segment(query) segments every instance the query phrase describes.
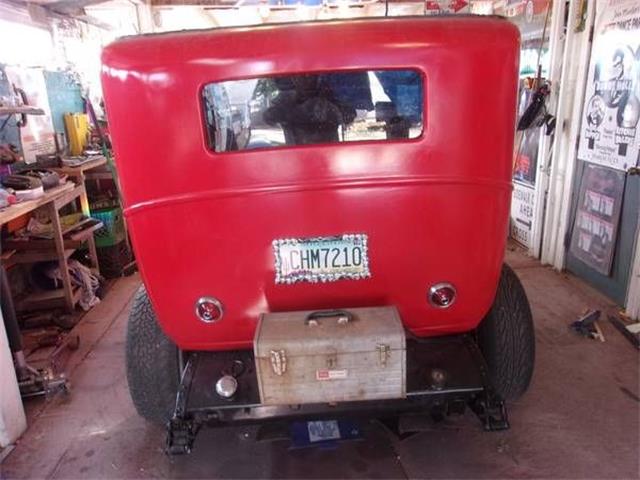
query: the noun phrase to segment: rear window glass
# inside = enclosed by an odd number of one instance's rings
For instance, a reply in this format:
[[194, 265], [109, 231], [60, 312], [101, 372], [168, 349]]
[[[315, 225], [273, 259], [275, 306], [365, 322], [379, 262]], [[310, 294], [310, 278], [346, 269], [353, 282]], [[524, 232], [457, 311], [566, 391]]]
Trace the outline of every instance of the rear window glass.
[[420, 137], [423, 127], [423, 84], [421, 74], [413, 70], [380, 70], [376, 71], [334, 72], [258, 78], [210, 83], [205, 86], [203, 93], [209, 147], [217, 152], [263, 148], [272, 148], [293, 145], [334, 143], [373, 140], [409, 139]]

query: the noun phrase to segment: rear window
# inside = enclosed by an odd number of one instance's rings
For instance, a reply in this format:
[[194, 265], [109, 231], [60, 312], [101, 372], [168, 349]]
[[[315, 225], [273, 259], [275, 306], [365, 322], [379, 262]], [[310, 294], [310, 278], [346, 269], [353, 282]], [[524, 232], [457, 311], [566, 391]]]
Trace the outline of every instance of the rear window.
[[319, 144], [376, 140], [412, 139], [420, 136], [423, 128], [423, 81], [419, 72], [412, 70], [371, 70], [373, 71], [335, 72], [267, 77], [211, 83], [204, 87], [203, 98], [209, 147], [217, 152], [311, 144]]

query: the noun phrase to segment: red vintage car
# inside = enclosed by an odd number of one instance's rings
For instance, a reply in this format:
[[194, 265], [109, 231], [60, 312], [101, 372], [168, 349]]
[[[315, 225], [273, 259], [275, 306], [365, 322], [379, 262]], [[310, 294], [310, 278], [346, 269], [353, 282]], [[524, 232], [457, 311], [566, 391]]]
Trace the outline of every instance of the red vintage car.
[[508, 427], [504, 402], [518, 397], [528, 388], [534, 364], [534, 333], [528, 301], [517, 276], [503, 261], [509, 216], [520, 34], [514, 26], [501, 18], [444, 16], [384, 18], [259, 26], [131, 37], [114, 42], [103, 51], [103, 87], [125, 205], [127, 223], [144, 283], [133, 304], [127, 336], [127, 375], [134, 404], [142, 417], [168, 424], [168, 451], [189, 452], [199, 426], [268, 421], [275, 418], [321, 418], [404, 410], [453, 413], [470, 406], [490, 430]]

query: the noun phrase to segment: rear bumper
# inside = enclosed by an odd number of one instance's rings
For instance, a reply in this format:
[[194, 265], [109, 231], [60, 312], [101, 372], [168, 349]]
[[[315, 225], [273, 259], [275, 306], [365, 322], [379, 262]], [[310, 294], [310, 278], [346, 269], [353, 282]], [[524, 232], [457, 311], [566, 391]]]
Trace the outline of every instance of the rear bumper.
[[[198, 352], [190, 355], [184, 369], [173, 418], [168, 424], [167, 453], [189, 453], [199, 428], [204, 425], [217, 426], [263, 423], [284, 420], [307, 420], [344, 417], [376, 417], [419, 412], [440, 414], [462, 413], [468, 405], [480, 418], [486, 430], [496, 430], [509, 428], [503, 402], [495, 395], [487, 376], [486, 363], [472, 335], [456, 335], [426, 339], [407, 338], [407, 398], [397, 399], [341, 403], [336, 405], [322, 404], [267, 406], [261, 404], [254, 364], [253, 352], [248, 350], [221, 352]], [[215, 393], [215, 383], [223, 373], [229, 373], [233, 368], [240, 387], [232, 400], [223, 399]]]

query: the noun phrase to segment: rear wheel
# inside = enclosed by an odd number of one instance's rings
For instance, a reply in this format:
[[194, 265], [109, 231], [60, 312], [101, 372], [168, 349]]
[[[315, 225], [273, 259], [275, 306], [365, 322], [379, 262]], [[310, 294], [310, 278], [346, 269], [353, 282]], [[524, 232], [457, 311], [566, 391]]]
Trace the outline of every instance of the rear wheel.
[[179, 350], [166, 336], [160, 328], [145, 288], [141, 286], [136, 295], [128, 321], [126, 344], [126, 371], [130, 394], [137, 412], [146, 419], [154, 423], [164, 424], [171, 418], [175, 405], [180, 373], [179, 360]]
[[503, 265], [500, 279], [495, 299], [490, 311], [480, 324], [477, 331], [478, 342], [489, 368], [489, 374], [497, 393], [505, 400], [516, 400], [527, 390], [533, 373], [535, 354], [535, 336], [531, 310], [523, 286], [513, 270], [507, 265]]

